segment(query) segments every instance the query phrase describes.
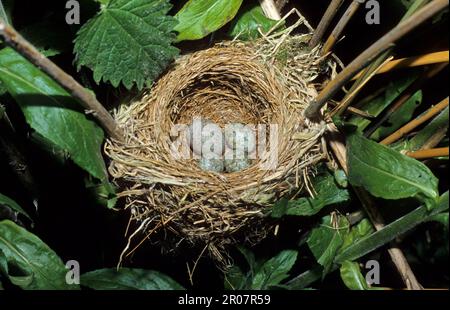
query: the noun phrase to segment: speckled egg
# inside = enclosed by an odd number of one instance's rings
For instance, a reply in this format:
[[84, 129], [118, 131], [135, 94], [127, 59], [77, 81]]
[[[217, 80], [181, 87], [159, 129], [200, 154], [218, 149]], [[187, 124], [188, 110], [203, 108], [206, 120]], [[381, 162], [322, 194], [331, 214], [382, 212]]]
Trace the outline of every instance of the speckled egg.
[[217, 125], [210, 121], [206, 119], [196, 119], [189, 125], [189, 141], [191, 148], [195, 154], [204, 157], [211, 158], [216, 156], [211, 156], [212, 154], [217, 155], [222, 155], [225, 147], [225, 143], [222, 129]]
[[199, 161], [199, 165], [202, 170], [206, 171], [210, 171], [219, 173], [224, 171], [224, 160], [220, 158], [219, 159], [213, 158], [201, 158]]
[[256, 148], [256, 138], [255, 133], [250, 127], [240, 123], [233, 123], [226, 126], [225, 129], [224, 134], [227, 147], [228, 147], [239, 152], [248, 153], [246, 154], [253, 152]]

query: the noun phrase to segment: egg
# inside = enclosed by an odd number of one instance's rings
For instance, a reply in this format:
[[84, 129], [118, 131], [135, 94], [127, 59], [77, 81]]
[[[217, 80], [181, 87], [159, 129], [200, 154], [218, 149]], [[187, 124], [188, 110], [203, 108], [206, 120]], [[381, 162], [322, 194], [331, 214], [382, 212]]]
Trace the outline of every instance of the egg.
[[253, 152], [256, 148], [256, 137], [254, 131], [250, 127], [240, 123], [233, 123], [226, 126], [224, 132], [225, 140], [227, 147], [242, 153], [246, 153], [248, 154]]
[[216, 124], [206, 119], [197, 118], [190, 124], [189, 129], [188, 141], [189, 141], [192, 151], [197, 155], [208, 158], [217, 158], [217, 154], [219, 156], [223, 154], [225, 146], [225, 142], [223, 133], [221, 128]]
[[249, 158], [247, 153], [235, 150], [229, 149], [231, 148], [226, 148], [225, 154], [224, 165], [225, 171], [230, 173], [237, 172], [244, 170], [250, 167], [253, 163], [251, 159]]
[[224, 171], [224, 160], [220, 158], [204, 158], [204, 157], [199, 160], [199, 165], [202, 170], [206, 171], [210, 171], [219, 173]]

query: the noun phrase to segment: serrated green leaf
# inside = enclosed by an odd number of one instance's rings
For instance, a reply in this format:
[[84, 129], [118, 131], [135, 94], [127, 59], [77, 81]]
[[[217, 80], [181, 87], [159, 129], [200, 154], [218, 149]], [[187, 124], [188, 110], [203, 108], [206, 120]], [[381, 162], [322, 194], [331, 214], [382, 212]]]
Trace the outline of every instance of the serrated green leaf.
[[104, 138], [102, 129], [97, 126], [95, 122], [90, 120], [80, 111], [79, 106], [75, 99], [71, 96], [54, 81], [9, 47], [0, 51], [0, 77], [10, 93], [20, 106], [28, 123], [36, 132], [62, 151], [67, 152], [75, 163], [99, 180], [106, 181], [108, 176], [101, 152], [101, 146]]
[[360, 268], [359, 264], [356, 262], [346, 261], [341, 264], [340, 271], [341, 278], [348, 289], [352, 290], [365, 290], [369, 289], [365, 279], [362, 274]]
[[325, 275], [331, 268], [337, 252], [342, 245], [345, 236], [349, 230], [349, 222], [344, 216], [336, 215], [337, 217], [327, 216], [322, 219], [320, 226], [313, 229], [307, 241], [308, 246], [319, 264], [323, 266], [324, 270], [323, 274]]
[[31, 220], [31, 218], [26, 211], [21, 208], [15, 201], [4, 195], [0, 193], [0, 205], [5, 205], [14, 211], [23, 215], [27, 217], [27, 218]]
[[238, 36], [239, 39], [244, 40], [250, 40], [258, 38], [261, 36], [259, 30], [263, 33], [267, 33], [271, 28], [277, 24], [278, 21], [267, 18], [264, 14], [262, 9], [260, 5], [256, 5], [246, 9], [241, 13], [237, 15], [233, 21], [229, 31], [228, 30], [228, 35], [234, 38], [234, 37]]
[[439, 196], [438, 189], [438, 180], [433, 174], [428, 167], [416, 160], [401, 154], [385, 146], [379, 144], [356, 134], [349, 136], [347, 143], [347, 152], [349, 171], [349, 182], [354, 186], [358, 186], [363, 187], [374, 196], [386, 199], [417, 198], [426, 203], [429, 208], [434, 207]]
[[411, 120], [416, 109], [422, 102], [422, 92], [423, 91], [419, 90], [404, 103], [398, 110], [391, 114], [387, 121], [374, 132], [370, 137], [372, 140], [379, 141], [386, 137], [394, 132], [402, 126]]
[[168, 0], [111, 0], [96, 16], [91, 19], [78, 31], [74, 49], [77, 57], [78, 70], [85, 65], [94, 71], [94, 79], [98, 84], [101, 80], [110, 82], [114, 87], [118, 87], [121, 82], [130, 90], [135, 83], [139, 89], [143, 88], [144, 84], [149, 85], [160, 75], [178, 53], [178, 49], [171, 45], [175, 37], [173, 30], [176, 23], [174, 18], [166, 15], [171, 6]]
[[19, 286], [23, 289], [78, 289], [78, 285], [67, 285], [66, 278], [67, 269], [57, 254], [36, 236], [17, 225], [9, 220], [0, 221], [0, 255], [7, 259], [0, 259], [0, 272], [10, 279], [12, 283]]
[[260, 268], [256, 271], [252, 281], [251, 289], [258, 289], [256, 290], [268, 289], [271, 287], [279, 284], [289, 276], [289, 272], [293, 266], [297, 258], [298, 252], [294, 250], [284, 250], [274, 257], [265, 262]]
[[175, 29], [178, 33], [177, 40], [179, 41], [200, 39], [205, 37], [209, 34], [219, 29], [234, 18], [242, 4], [243, 0], [189, 0], [176, 15], [176, 17], [179, 23], [176, 25]]
[[184, 290], [184, 288], [170, 277], [159, 272], [151, 270], [124, 268], [118, 270], [114, 268], [110, 269], [101, 269], [86, 273], [81, 276], [81, 285], [98, 290]]

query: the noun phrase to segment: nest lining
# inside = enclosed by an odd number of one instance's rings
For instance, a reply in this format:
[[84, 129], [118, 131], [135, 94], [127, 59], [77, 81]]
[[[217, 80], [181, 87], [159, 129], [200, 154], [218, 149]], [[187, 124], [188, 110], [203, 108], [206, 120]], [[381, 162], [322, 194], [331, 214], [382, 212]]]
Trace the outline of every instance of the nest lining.
[[[245, 44], [240, 42], [222, 43], [212, 48], [184, 56], [177, 61], [152, 89], [127, 105], [122, 105], [115, 113], [116, 120], [126, 133], [126, 142], [108, 141], [104, 149], [111, 159], [109, 171], [123, 191], [118, 195], [126, 198], [126, 207], [131, 208], [132, 218], [139, 226], [129, 238], [129, 243], [123, 254], [130, 251], [132, 240], [140, 232], [145, 232], [145, 238], [157, 231], [169, 231], [174, 241], [184, 240], [208, 249], [209, 254], [220, 261], [226, 245], [244, 241], [257, 242], [267, 234], [267, 222], [263, 219], [274, 202], [293, 191], [298, 191], [306, 185], [310, 168], [324, 157], [321, 141], [325, 128], [323, 124], [314, 124], [305, 120], [302, 115], [305, 105], [317, 94], [312, 81], [319, 75], [321, 59], [316, 50], [308, 52], [296, 50], [294, 55], [280, 62], [275, 58], [280, 54], [272, 51], [284, 46], [267, 40], [263, 40], [256, 44]], [[276, 124], [278, 128], [278, 138], [269, 142], [269, 149], [264, 158], [258, 159], [250, 168], [234, 173], [216, 173], [200, 170], [196, 159], [177, 159], [172, 156], [171, 147], [173, 140], [169, 133], [175, 124], [189, 124], [194, 116], [200, 116], [211, 120], [220, 126], [236, 122], [247, 124]], [[283, 42], [287, 49], [282, 51], [288, 53], [304, 38], [293, 37]], [[277, 163], [272, 170], [263, 169], [275, 158]], [[271, 147], [276, 143], [278, 148]]]

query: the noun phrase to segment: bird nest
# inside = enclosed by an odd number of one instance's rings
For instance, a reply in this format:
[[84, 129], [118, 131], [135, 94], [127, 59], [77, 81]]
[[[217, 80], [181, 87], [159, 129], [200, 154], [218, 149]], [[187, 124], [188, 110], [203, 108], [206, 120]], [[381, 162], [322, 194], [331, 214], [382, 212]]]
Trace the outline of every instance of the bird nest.
[[[224, 261], [227, 246], [238, 243], [257, 242], [266, 236], [272, 224], [268, 218], [271, 208], [277, 200], [288, 195], [308, 194], [308, 178], [314, 170], [314, 165], [326, 156], [322, 141], [325, 128], [323, 124], [311, 123], [302, 116], [304, 108], [317, 94], [316, 89], [331, 73], [332, 61], [320, 57], [317, 49], [309, 50], [306, 43], [310, 35], [289, 36], [278, 34], [250, 43], [235, 41], [216, 45], [211, 48], [180, 57], [152, 88], [114, 112], [115, 118], [126, 134], [125, 142], [110, 140], [105, 144], [105, 151], [111, 160], [109, 172], [121, 190], [119, 197], [125, 197], [127, 209], [131, 209], [131, 219], [134, 229], [128, 233], [128, 244], [123, 253], [121, 259], [133, 252], [143, 241], [149, 238], [171, 240], [172, 249], [180, 240], [204, 250], [218, 261]], [[222, 127], [229, 123], [251, 124], [266, 129], [258, 133], [258, 154], [252, 165], [246, 169], [232, 173], [220, 173], [205, 171], [200, 168], [197, 159], [179, 155], [174, 128], [181, 124], [189, 124], [195, 116], [207, 118]], [[266, 141], [265, 149], [259, 149], [260, 141]]]

